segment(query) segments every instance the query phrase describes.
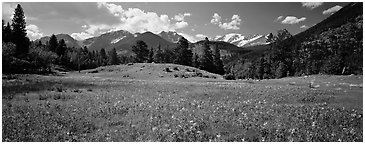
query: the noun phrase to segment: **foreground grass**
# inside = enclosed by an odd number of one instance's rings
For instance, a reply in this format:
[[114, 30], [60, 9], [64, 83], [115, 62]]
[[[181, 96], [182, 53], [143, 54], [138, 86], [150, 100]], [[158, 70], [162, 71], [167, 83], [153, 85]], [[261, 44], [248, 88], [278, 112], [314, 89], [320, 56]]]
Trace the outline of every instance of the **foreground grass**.
[[[362, 88], [354, 87], [345, 92], [326, 89], [311, 89], [300, 84], [299, 80], [296, 84], [287, 84], [286, 80], [257, 82], [233, 82], [221, 80], [211, 81], [204, 79], [191, 79], [187, 80], [179, 79], [141, 80], [116, 77], [101, 77], [90, 74], [71, 74], [65, 77], [23, 76], [19, 76], [14, 79], [3, 79], [2, 120], [3, 141], [363, 141], [362, 124]], [[345, 105], [340, 102], [346, 100], [353, 105]]]

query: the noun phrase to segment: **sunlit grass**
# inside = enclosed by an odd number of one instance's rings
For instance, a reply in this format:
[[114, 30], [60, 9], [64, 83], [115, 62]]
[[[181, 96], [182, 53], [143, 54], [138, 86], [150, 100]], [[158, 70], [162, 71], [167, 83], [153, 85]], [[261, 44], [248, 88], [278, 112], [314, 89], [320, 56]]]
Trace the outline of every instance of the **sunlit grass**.
[[[2, 112], [3, 141], [363, 141], [362, 130], [362, 105], [354, 104], [354, 107], [345, 107], [336, 101], [338, 93], [327, 90], [315, 90], [296, 85], [287, 85], [253, 82], [207, 81], [199, 80], [185, 81], [177, 79], [169, 81], [150, 80], [135, 80], [113, 77], [109, 79], [99, 78], [84, 75], [85, 77], [76, 78], [58, 77], [34, 77], [18, 78], [18, 84], [11, 84], [3, 81], [3, 88], [7, 93], [3, 94]], [[17, 92], [12, 89], [22, 88], [22, 83], [26, 85], [38, 82], [38, 84], [26, 91]], [[11, 91], [7, 89], [10, 84]]]

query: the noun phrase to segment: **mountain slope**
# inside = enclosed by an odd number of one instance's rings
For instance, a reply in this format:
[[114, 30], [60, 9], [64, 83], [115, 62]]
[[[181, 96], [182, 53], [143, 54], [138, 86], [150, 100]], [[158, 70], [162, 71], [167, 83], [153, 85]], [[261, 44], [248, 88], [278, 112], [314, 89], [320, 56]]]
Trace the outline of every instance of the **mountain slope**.
[[234, 33], [230, 33], [222, 36], [215, 36], [217, 37], [213, 38], [213, 41], [222, 41], [230, 43], [235, 45], [239, 47], [245, 47], [249, 46], [262, 45], [266, 44], [267, 36], [265, 35], [259, 35], [245, 36], [241, 34]]
[[168, 32], [163, 31], [157, 35], [159, 35], [159, 36], [168, 41], [173, 43], [177, 43], [180, 38], [184, 36], [179, 35], [177, 32], [168, 31]]
[[[66, 34], [58, 34], [56, 35], [55, 35], [58, 41], [61, 41], [59, 40], [64, 39], [65, 42], [68, 47], [82, 48], [81, 47], [81, 46], [78, 41], [71, 37], [70, 35]], [[37, 40], [35, 40], [35, 42], [39, 42], [40, 41], [44, 44], [45, 44], [50, 40], [50, 36], [45, 36], [47, 37], [43, 37]]]
[[105, 33], [97, 37], [90, 38], [83, 41], [82, 40], [82, 45], [85, 46], [91, 51], [97, 50], [98, 51], [103, 48], [107, 51], [109, 51], [113, 48], [114, 48], [115, 46], [116, 50], [119, 45], [116, 44], [122, 42], [127, 42], [131, 39], [133, 39], [134, 35], [127, 31], [122, 30], [111, 32], [108, 33]]
[[82, 46], [87, 46], [90, 51], [94, 51], [94, 50], [98, 51], [103, 48], [107, 51], [109, 51], [114, 48], [122, 54], [131, 54], [131, 46], [135, 44], [137, 40], [141, 40], [145, 42], [149, 47], [149, 48], [152, 47], [156, 48], [160, 43], [161, 47], [161, 48], [165, 48], [168, 46], [172, 48], [175, 44], [166, 40], [159, 36], [150, 32], [140, 33], [133, 34], [127, 31], [121, 30], [117, 31], [116, 31], [103, 34], [97, 37], [90, 38], [85, 40], [81, 42]]
[[358, 16], [362, 17], [363, 13], [363, 4], [361, 3], [349, 3], [349, 4], [345, 6], [338, 11], [319, 23], [312, 27], [311, 27], [304, 31], [294, 36], [297, 41], [302, 41], [307, 40], [312, 36], [318, 35], [323, 32], [340, 26], [348, 22], [355, 21]]

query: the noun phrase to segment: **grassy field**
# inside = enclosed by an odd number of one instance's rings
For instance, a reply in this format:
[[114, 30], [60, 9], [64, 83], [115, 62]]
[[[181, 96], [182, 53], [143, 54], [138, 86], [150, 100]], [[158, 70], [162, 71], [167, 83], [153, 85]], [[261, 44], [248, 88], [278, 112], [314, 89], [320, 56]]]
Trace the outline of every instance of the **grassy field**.
[[[258, 81], [246, 80], [226, 81], [220, 76], [201, 71], [194, 68], [168, 64], [135, 64], [104, 67], [79, 73], [71, 72], [61, 76], [21, 75], [3, 76], [2, 83], [2, 141], [147, 141], [363, 141], [363, 109], [362, 76], [335, 76], [317, 75], [306, 77], [300, 77]], [[315, 88], [308, 87], [311, 80]]]

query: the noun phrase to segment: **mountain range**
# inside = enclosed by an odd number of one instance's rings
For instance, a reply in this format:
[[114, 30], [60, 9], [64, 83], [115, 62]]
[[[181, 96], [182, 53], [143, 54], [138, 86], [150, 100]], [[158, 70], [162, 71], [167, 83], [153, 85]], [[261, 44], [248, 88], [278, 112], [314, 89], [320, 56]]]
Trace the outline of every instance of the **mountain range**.
[[[85, 40], [79, 41], [76, 40], [67, 34], [57, 34], [56, 36], [58, 40], [63, 39], [65, 40], [67, 46], [70, 47], [80, 48], [86, 46], [90, 51], [99, 50], [103, 48], [108, 51], [114, 48], [120, 53], [126, 54], [131, 52], [131, 46], [134, 45], [137, 40], [143, 40], [150, 47], [156, 48], [160, 44], [162, 49], [169, 48], [173, 48], [182, 36], [176, 32], [168, 31], [167, 32], [163, 31], [158, 34], [156, 34], [149, 32], [141, 33], [137, 33], [133, 34], [128, 31], [120, 30], [118, 31], [114, 31], [102, 34], [102, 35], [90, 38]], [[317, 35], [322, 32], [339, 26], [346, 22], [351, 16], [355, 16], [362, 15], [362, 4], [357, 3], [353, 3], [346, 6], [326, 19], [310, 28], [296, 35], [295, 36], [297, 40], [302, 41], [312, 36], [313, 35]], [[238, 51], [246, 49], [250, 47], [255, 47], [263, 45], [267, 45], [267, 38], [268, 34], [246, 35], [235, 33], [230, 33], [225, 35], [212, 38], [209, 40], [220, 42], [221, 45], [228, 46], [234, 51]], [[40, 41], [45, 44], [51, 38], [48, 36], [41, 38], [35, 41]]]
[[241, 34], [235, 33], [231, 33], [221, 36], [217, 36], [214, 38], [212, 39], [215, 41], [222, 41], [230, 43], [235, 45], [239, 47], [245, 47], [259, 45], [264, 45], [269, 44], [265, 41], [267, 41], [267, 36], [269, 35], [258, 35], [246, 36]]
[[[67, 46], [70, 47], [81, 48], [86, 46], [90, 51], [99, 50], [103, 48], [108, 51], [114, 48], [121, 54], [129, 54], [131, 51], [131, 46], [134, 45], [137, 40], [142, 40], [150, 47], [158, 48], [156, 46], [160, 45], [162, 49], [175, 47], [178, 41], [182, 36], [176, 32], [170, 31], [163, 31], [159, 34], [155, 34], [150, 32], [141, 33], [137, 33], [133, 34], [127, 31], [123, 30], [114, 31], [102, 34], [102, 35], [90, 38], [80, 41], [76, 40], [67, 34], [59, 34], [55, 35], [58, 40], [63, 39], [65, 40]], [[215, 41], [225, 42], [234, 45], [229, 45], [230, 47], [234, 46], [239, 47], [244, 47], [258, 45], [266, 45], [266, 35], [261, 35], [245, 36], [241, 34], [233, 33], [221, 36], [217, 36], [210, 40]], [[51, 36], [46, 36], [34, 41], [36, 42], [40, 41], [43, 43], [47, 43]]]

